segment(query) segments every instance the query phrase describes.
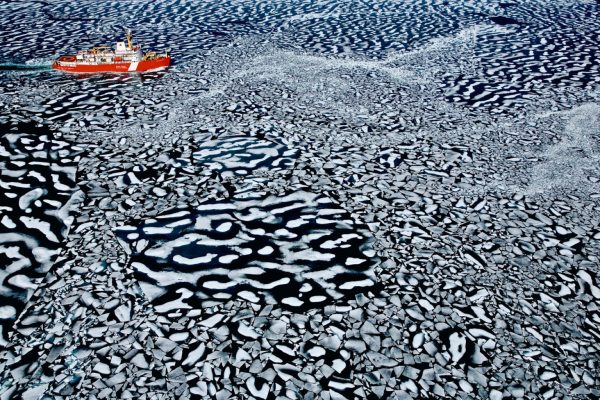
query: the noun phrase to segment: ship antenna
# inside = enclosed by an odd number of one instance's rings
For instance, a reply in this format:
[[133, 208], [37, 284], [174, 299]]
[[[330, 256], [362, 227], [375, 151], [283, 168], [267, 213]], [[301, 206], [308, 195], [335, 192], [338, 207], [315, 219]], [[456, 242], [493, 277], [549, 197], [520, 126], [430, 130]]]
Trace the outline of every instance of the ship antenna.
[[128, 49], [131, 50], [132, 50], [131, 30], [129, 29], [127, 29], [126, 32], [126, 36], [128, 44]]

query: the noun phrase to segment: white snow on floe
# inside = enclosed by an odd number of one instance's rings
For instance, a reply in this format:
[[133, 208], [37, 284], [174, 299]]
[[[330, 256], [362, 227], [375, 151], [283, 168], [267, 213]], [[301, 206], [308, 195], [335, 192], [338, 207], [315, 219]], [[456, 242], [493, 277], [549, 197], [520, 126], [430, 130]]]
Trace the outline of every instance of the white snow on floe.
[[239, 255], [233, 254], [229, 255], [227, 255], [219, 257], [218, 261], [222, 264], [228, 264], [239, 258]]
[[16, 227], [16, 224], [12, 221], [8, 215], [4, 215], [1, 220], [0, 222], [7, 228], [10, 229], [12, 229]]
[[233, 225], [231, 222], [225, 222], [221, 224], [215, 229], [219, 232], [225, 232], [230, 231]]
[[340, 289], [346, 290], [353, 289], [359, 287], [368, 287], [373, 285], [373, 280], [369, 279], [363, 279], [361, 280], [353, 281], [349, 281], [344, 283], [340, 285]]
[[259, 249], [257, 253], [263, 255], [268, 255], [273, 253], [274, 251], [273, 247], [269, 246], [262, 247], [264, 248]]
[[202, 284], [202, 286], [208, 289], [219, 290], [225, 290], [232, 287], [236, 285], [237, 283], [233, 281], [224, 282], [212, 281], [207, 281]]
[[16, 318], [16, 309], [13, 307], [9, 305], [3, 305], [5, 306], [0, 306], [0, 319], [9, 319]]
[[56, 236], [50, 229], [50, 223], [33, 217], [25, 217], [23, 216], [19, 218], [27, 228], [35, 229], [41, 232], [43, 236], [54, 242], [58, 243], [60, 241]]
[[358, 265], [367, 262], [367, 260], [365, 259], [360, 258], [348, 257], [346, 260], [345, 265], [349, 266], [354, 265]]
[[174, 261], [181, 264], [188, 265], [193, 265], [209, 263], [211, 261], [218, 255], [209, 253], [202, 257], [188, 258], [179, 255], [175, 255], [173, 258], [173, 262]]
[[298, 307], [305, 303], [304, 302], [295, 297], [288, 297], [281, 300], [282, 303], [285, 304], [295, 307]]
[[240, 291], [237, 295], [241, 298], [255, 303], [259, 301], [261, 299], [253, 293], [249, 291]]
[[163, 227], [155, 227], [149, 226], [151, 227], [144, 227], [144, 233], [151, 235], [166, 234], [170, 234], [173, 230], [174, 229], [165, 226]]
[[44, 195], [44, 194], [48, 192], [44, 189], [40, 188], [36, 188], [28, 192], [20, 197], [19, 202], [19, 206], [21, 210], [25, 210], [30, 207], [30, 204]]
[[[531, 182], [526, 190], [531, 194], [542, 193], [552, 190], [580, 190], [591, 192], [600, 190], [600, 152], [596, 150], [600, 148], [600, 103], [587, 103], [562, 113], [570, 118], [564, 129], [561, 141], [546, 148], [540, 158], [545, 160], [533, 166], [531, 173]], [[539, 116], [542, 120], [557, 113], [551, 113]]]

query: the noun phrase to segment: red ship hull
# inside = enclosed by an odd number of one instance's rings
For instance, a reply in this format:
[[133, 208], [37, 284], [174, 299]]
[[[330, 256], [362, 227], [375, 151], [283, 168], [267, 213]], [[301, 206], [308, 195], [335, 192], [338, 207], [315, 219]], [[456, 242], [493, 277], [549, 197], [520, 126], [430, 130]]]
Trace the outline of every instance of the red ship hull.
[[141, 60], [137, 62], [125, 62], [101, 63], [97, 64], [77, 62], [75, 56], [63, 56], [53, 63], [52, 68], [63, 71], [73, 73], [133, 73], [159, 70], [167, 68], [171, 62], [171, 56], [164, 56], [149, 60]]

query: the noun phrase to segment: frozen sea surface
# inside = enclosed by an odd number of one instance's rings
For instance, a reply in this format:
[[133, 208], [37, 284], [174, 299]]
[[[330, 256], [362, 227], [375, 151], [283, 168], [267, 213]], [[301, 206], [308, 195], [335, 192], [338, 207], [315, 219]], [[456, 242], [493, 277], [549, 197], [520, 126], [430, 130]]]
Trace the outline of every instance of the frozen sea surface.
[[[600, 396], [600, 66], [600, 4], [596, 1], [221, 1], [52, 1], [0, 1], [0, 393], [3, 398], [178, 398], [317, 398], [321, 399], [388, 398], [594, 398]], [[171, 49], [175, 63], [168, 71], [148, 74], [71, 76], [50, 70], [50, 62], [60, 54], [117, 40], [127, 26], [147, 49]]]

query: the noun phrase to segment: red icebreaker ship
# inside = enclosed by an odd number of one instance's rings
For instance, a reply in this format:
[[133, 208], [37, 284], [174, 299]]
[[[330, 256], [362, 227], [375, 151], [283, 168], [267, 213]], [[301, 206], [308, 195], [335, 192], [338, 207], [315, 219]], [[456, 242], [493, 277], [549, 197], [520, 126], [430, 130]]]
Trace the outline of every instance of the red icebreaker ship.
[[93, 47], [92, 49], [79, 51], [76, 55], [67, 55], [61, 56], [53, 63], [52, 68], [68, 72], [77, 73], [100, 73], [104, 72], [117, 73], [126, 73], [152, 71], [164, 69], [170, 65], [171, 61], [170, 55], [166, 52], [163, 54], [157, 54], [154, 52], [142, 52], [140, 46], [132, 43], [131, 33], [128, 31], [126, 35], [126, 42], [117, 42], [114, 50], [108, 46]]

